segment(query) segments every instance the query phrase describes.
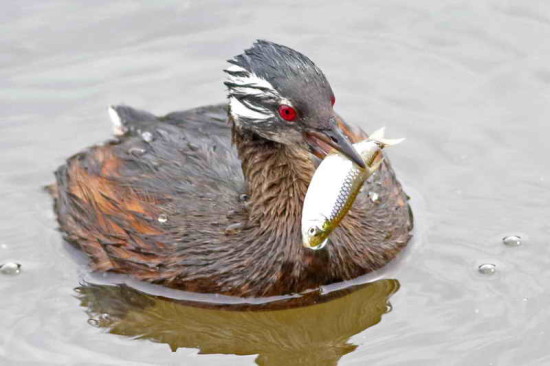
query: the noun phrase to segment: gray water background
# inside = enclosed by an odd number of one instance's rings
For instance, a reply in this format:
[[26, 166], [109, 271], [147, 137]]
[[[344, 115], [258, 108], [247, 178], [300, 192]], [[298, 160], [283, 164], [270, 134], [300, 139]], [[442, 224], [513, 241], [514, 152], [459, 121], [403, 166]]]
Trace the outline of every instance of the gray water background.
[[[386, 125], [389, 136], [406, 137], [407, 141], [389, 153], [398, 175], [411, 197], [416, 220], [415, 241], [406, 256], [380, 276], [398, 279], [402, 288], [390, 299], [394, 309], [376, 325], [350, 338], [359, 348], [341, 358], [340, 365], [550, 365], [550, 167], [550, 3], [546, 1], [508, 1], [494, 0], [448, 1], [369, 0], [352, 2], [216, 1], [78, 1], [3, 1], [0, 10], [0, 263], [12, 260], [24, 265], [20, 276], [0, 276], [0, 364], [11, 365], [158, 365], [253, 365], [255, 356], [200, 355], [192, 348], [171, 352], [166, 345], [112, 335], [90, 326], [72, 291], [84, 269], [69, 254], [56, 227], [49, 198], [40, 188], [53, 180], [52, 172], [71, 154], [111, 136], [106, 106], [121, 102], [159, 114], [222, 101], [225, 97], [222, 85], [224, 62], [259, 38], [280, 42], [306, 53], [325, 71], [337, 97], [336, 110], [349, 122], [360, 124], [367, 132]], [[501, 245], [502, 236], [517, 233], [528, 239], [518, 248]], [[497, 274], [485, 277], [476, 272], [479, 264], [488, 262], [497, 264]]]

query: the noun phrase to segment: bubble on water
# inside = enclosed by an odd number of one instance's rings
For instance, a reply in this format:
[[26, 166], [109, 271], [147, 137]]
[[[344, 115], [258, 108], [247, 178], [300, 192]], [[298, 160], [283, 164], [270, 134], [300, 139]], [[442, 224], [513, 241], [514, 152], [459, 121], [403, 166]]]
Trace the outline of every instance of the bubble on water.
[[389, 313], [393, 310], [393, 308], [392, 304], [388, 302], [386, 305], [386, 311], [384, 312]]
[[249, 200], [249, 195], [247, 194], [241, 194], [239, 197], [239, 201], [241, 202], [245, 202]]
[[148, 142], [152, 142], [153, 140], [153, 135], [152, 133], [148, 131], [145, 131], [141, 133], [141, 137], [143, 141]]
[[159, 223], [163, 224], [167, 222], [168, 220], [168, 216], [165, 214], [160, 214], [157, 219]]
[[94, 327], [99, 327], [99, 321], [97, 319], [91, 318], [87, 320], [88, 324]]
[[20, 273], [21, 271], [21, 264], [13, 262], [8, 262], [0, 266], [0, 273], [6, 275], [16, 275]]
[[487, 275], [491, 275], [495, 273], [496, 271], [496, 265], [491, 263], [484, 263], [486, 264], [482, 264], [478, 267], [478, 271], [482, 274]]
[[529, 299], [526, 297], [522, 299], [523, 302], [527, 302]]
[[504, 237], [502, 240], [504, 245], [512, 247], [519, 246], [522, 244], [522, 241], [520, 236], [516, 235], [511, 235]]
[[226, 236], [227, 235], [232, 235], [236, 234], [240, 232], [244, 226], [243, 223], [235, 223], [227, 226], [224, 232]]

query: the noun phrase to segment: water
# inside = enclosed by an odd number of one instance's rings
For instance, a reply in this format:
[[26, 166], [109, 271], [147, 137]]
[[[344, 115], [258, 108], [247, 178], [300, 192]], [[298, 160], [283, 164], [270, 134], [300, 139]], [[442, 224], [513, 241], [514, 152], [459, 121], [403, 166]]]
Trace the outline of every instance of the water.
[[487, 275], [491, 275], [495, 273], [496, 271], [496, 265], [495, 265], [491, 263], [484, 263], [478, 267], [478, 271], [482, 274]]
[[372, 201], [373, 202], [378, 203], [380, 198], [378, 193], [376, 192], [368, 192], [369, 197]]
[[[544, 1], [443, 1], [369, 0], [343, 3], [308, 1], [289, 4], [280, 1], [248, 2], [179, 1], [145, 2], [9, 2], [2, 5], [0, 28], [0, 190], [3, 199], [0, 214], [0, 263], [19, 262], [23, 269], [18, 276], [0, 276], [0, 360], [2, 364], [157, 365], [213, 365], [292, 364], [308, 360], [318, 365], [550, 365], [548, 346], [550, 287], [550, 172], [548, 167], [550, 123], [550, 5]], [[261, 315], [181, 306], [140, 293], [125, 293], [121, 287], [89, 287], [79, 293], [74, 291], [87, 271], [60, 237], [51, 209], [51, 200], [40, 188], [53, 181], [52, 172], [70, 155], [111, 135], [107, 106], [123, 102], [158, 114], [223, 101], [223, 61], [250, 45], [255, 37], [281, 42], [306, 53], [324, 70], [335, 91], [337, 112], [370, 131], [386, 125], [390, 136], [405, 136], [407, 141], [388, 153], [411, 198], [416, 219], [414, 243], [400, 260], [375, 276], [383, 281], [317, 306]], [[513, 248], [501, 244], [505, 235], [528, 235], [529, 243]], [[493, 263], [499, 269], [492, 277], [478, 274], [478, 265]], [[172, 339], [194, 327], [193, 338]], [[120, 292], [136, 302], [119, 301]]]
[[166, 214], [163, 214], [159, 215], [157, 219], [159, 223], [165, 224], [168, 220], [168, 216]]
[[151, 132], [146, 131], [142, 133], [141, 136], [144, 142], [149, 142], [153, 141], [153, 136]]
[[1, 264], [0, 267], [0, 274], [7, 275], [18, 275], [21, 271], [21, 265], [17, 263], [11, 262], [6, 262], [8, 263]]
[[511, 235], [503, 238], [503, 243], [504, 245], [513, 247], [516, 246], [520, 246], [522, 243], [522, 239], [520, 236], [516, 235]]

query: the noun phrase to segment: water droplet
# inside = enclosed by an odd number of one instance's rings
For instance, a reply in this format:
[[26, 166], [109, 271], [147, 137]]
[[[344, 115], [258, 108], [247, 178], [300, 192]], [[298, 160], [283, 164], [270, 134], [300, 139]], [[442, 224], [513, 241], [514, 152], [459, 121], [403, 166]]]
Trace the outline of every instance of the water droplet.
[[87, 320], [88, 324], [94, 327], [98, 327], [99, 325], [99, 321], [97, 319], [91, 318]]
[[227, 235], [232, 235], [236, 234], [240, 232], [244, 226], [243, 223], [235, 223], [227, 226], [224, 232], [226, 236]]
[[145, 131], [141, 133], [141, 138], [142, 136], [143, 141], [148, 142], [152, 142], [153, 140], [153, 135], [152, 133], [148, 131]]
[[486, 264], [482, 264], [478, 267], [478, 271], [482, 274], [487, 275], [491, 275], [495, 273], [496, 271], [496, 265], [494, 264], [488, 263], [484, 263]]
[[512, 247], [519, 246], [522, 244], [521, 237], [517, 235], [510, 235], [508, 236], [507, 236], [502, 239], [504, 245]]
[[165, 214], [160, 214], [157, 219], [159, 223], [163, 224], [167, 222], [168, 220], [168, 216]]
[[523, 298], [522, 300], [523, 302], [527, 302], [528, 300], [528, 298]]
[[239, 201], [242, 202], [248, 201], [249, 199], [249, 195], [247, 194], [241, 194], [239, 197]]
[[371, 191], [368, 194], [372, 202], [377, 203], [380, 201], [380, 197], [378, 193]]
[[109, 322], [111, 321], [111, 317], [110, 314], [104, 313], [99, 316], [99, 320], [102, 322]]
[[6, 275], [18, 275], [21, 271], [21, 264], [13, 262], [9, 262], [0, 266], [0, 273]]
[[128, 150], [128, 154], [137, 157], [142, 156], [144, 153], [145, 155], [146, 150], [142, 148], [137, 147], [133, 147]]
[[384, 312], [388, 313], [392, 311], [393, 309], [393, 305], [392, 307], [391, 303], [388, 302], [386, 305], [386, 311]]

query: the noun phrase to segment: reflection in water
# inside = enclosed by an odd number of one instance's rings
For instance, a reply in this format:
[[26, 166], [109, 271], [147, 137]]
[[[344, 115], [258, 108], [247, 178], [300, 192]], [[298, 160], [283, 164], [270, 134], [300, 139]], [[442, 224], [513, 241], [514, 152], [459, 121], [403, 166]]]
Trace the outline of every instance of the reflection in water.
[[281, 309], [281, 304], [272, 304], [269, 308], [256, 306], [259, 310], [244, 309], [231, 306], [205, 306], [149, 295], [124, 285], [106, 285], [86, 284], [75, 289], [83, 306], [90, 317], [90, 324], [107, 329], [110, 333], [167, 344], [174, 351], [181, 347], [188, 348], [197, 348], [204, 354], [258, 355], [255, 362], [259, 365], [335, 365], [342, 356], [354, 350], [356, 346], [347, 342], [350, 337], [378, 323], [389, 308], [388, 298], [399, 289], [399, 281], [390, 279], [364, 284], [322, 295], [317, 292], [301, 297], [301, 303], [287, 309]]

